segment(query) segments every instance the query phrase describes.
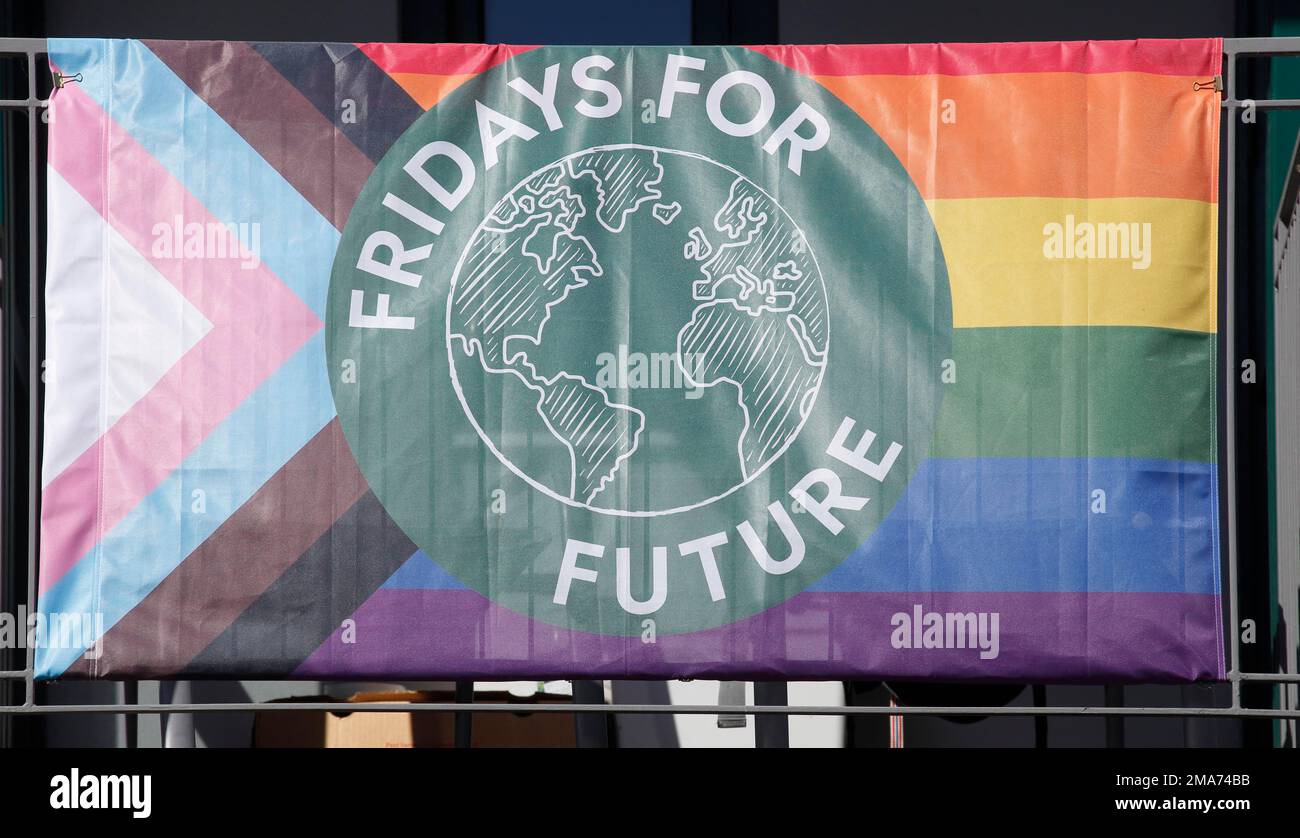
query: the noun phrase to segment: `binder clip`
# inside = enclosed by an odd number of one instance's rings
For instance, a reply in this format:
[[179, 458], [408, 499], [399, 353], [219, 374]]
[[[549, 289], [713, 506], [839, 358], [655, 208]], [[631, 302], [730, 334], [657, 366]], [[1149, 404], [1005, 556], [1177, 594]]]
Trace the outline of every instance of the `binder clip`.
[[79, 83], [83, 81], [83, 76], [81, 71], [73, 75], [69, 75], [61, 73], [52, 73], [55, 92], [61, 89], [69, 83]]

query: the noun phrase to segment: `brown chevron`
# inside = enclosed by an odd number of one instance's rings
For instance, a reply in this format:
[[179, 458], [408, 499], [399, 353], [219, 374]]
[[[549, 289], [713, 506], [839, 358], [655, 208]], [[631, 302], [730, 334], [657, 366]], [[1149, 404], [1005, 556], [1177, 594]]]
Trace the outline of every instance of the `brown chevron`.
[[247, 43], [146, 40], [145, 44], [336, 228], [342, 230], [351, 209], [375, 164], [254, 48]]
[[128, 674], [177, 672], [209, 645], [368, 491], [336, 418], [321, 430], [158, 585], [143, 600], [105, 633], [100, 659], [78, 658], [66, 677], [113, 677]]

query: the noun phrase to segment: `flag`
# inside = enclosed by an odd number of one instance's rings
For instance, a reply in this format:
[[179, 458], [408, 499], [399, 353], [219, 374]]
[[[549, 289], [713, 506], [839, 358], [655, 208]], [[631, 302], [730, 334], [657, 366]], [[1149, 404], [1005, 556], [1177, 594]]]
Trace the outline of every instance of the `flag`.
[[610, 47], [50, 40], [53, 70], [78, 77], [51, 98], [38, 669], [39, 677], [497, 678], [925, 678], [1026, 681], [1193, 681], [1224, 677], [1216, 437], [1218, 40], [864, 46]]

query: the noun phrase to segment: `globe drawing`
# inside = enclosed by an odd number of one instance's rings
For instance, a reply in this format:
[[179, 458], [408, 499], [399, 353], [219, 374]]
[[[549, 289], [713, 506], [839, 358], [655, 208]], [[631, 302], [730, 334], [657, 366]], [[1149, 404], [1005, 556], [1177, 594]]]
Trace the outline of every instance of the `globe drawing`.
[[455, 394], [476, 431], [499, 461], [534, 487], [568, 504], [617, 515], [652, 516], [700, 507], [751, 483], [794, 443], [817, 396], [827, 361], [829, 311], [822, 275], [803, 232], [771, 195], [736, 171], [700, 155], [663, 148], [623, 145], [585, 149], [527, 175], [488, 211], [459, 258], [448, 293], [446, 334]]

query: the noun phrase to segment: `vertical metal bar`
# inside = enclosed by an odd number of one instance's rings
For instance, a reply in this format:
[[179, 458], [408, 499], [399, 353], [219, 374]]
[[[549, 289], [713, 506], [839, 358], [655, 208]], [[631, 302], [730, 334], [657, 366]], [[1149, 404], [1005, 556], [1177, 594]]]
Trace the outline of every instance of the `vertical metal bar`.
[[[763, 714], [755, 716], [755, 743], [757, 748], [789, 748], [789, 714]], [[788, 706], [788, 684], [784, 681], [755, 681], [754, 686], [754, 700], [756, 706]]]
[[[470, 748], [472, 741], [472, 729], [473, 713], [468, 711], [457, 711], [455, 716], [454, 747], [459, 748]], [[455, 682], [455, 701], [459, 704], [472, 704], [474, 700], [474, 681], [460, 680]]]
[[[612, 715], [585, 713], [575, 715], [575, 737], [577, 748], [607, 748], [611, 745], [609, 729]], [[604, 681], [574, 680], [572, 684], [573, 700], [579, 704], [605, 704]]]
[[[37, 135], [38, 107], [30, 105], [26, 108], [28, 124], [28, 240], [29, 324], [28, 509], [27, 602], [29, 613], [35, 611], [37, 599], [38, 508], [40, 487], [38, 470], [40, 415], [40, 371], [39, 311], [40, 307], [38, 250], [39, 244], [38, 148]], [[34, 663], [35, 651], [29, 644], [26, 656], [26, 687], [25, 706], [35, 705]], [[29, 49], [27, 56], [29, 101], [36, 100], [36, 53]]]
[[[139, 742], [139, 713], [127, 713], [122, 715], [124, 722], [125, 747], [129, 749], [137, 749]], [[139, 704], [139, 685], [137, 681], [126, 681], [121, 683], [122, 697], [122, 704], [126, 706]]]
[[[9, 342], [12, 338], [13, 282], [11, 277], [7, 285], [0, 283], [0, 314], [4, 315], [0, 327], [0, 413], [4, 418], [0, 422], [0, 467], [8, 474], [11, 441], [6, 428], [12, 416], [8, 394], [12, 375]], [[4, 249], [0, 254], [0, 270], [9, 274], [13, 263], [14, 237], [8, 234], [14, 227], [14, 215], [9, 197], [14, 158], [12, 138], [12, 114], [6, 111], [0, 117], [0, 152], [0, 198], [10, 208], [4, 219]], [[14, 586], [18, 578], [17, 565], [7, 547], [15, 521], [10, 516], [5, 489], [9, 488], [8, 477], [0, 478], [0, 608], [17, 613], [17, 607], [22, 601]], [[15, 719], [7, 714], [0, 722], [0, 748], [11, 747]], [[14, 701], [18, 685], [6, 679], [0, 686], [0, 700], [7, 706]], [[18, 670], [18, 654], [5, 649], [0, 655], [5, 670]]]
[[[1236, 400], [1237, 372], [1236, 368], [1235, 287], [1236, 160], [1237, 107], [1234, 103], [1227, 108], [1226, 142], [1225, 251], [1224, 330], [1225, 406], [1224, 446], [1226, 481], [1227, 551], [1229, 582], [1229, 643], [1231, 659], [1228, 677], [1231, 683], [1231, 708], [1241, 708], [1240, 656], [1238, 604], [1237, 480], [1236, 469]], [[1228, 51], [1225, 55], [1226, 98], [1232, 103], [1237, 101], [1235, 53]]]
[[[1277, 669], [1294, 675], [1297, 671], [1297, 630], [1300, 626], [1297, 596], [1300, 584], [1300, 443], [1300, 323], [1300, 208], [1296, 185], [1300, 180], [1300, 147], [1299, 143], [1293, 151], [1283, 199], [1275, 221], [1274, 248], [1274, 363], [1272, 369], [1276, 372], [1275, 425], [1275, 448], [1277, 481], [1275, 530], [1277, 542], [1277, 604], [1281, 615], [1280, 650]], [[1296, 685], [1279, 685], [1280, 707], [1294, 710], [1297, 705]], [[1281, 744], [1296, 748], [1296, 725], [1293, 719], [1281, 724]]]
[[[1105, 740], [1107, 748], [1125, 748], [1125, 720], [1123, 716], [1115, 715], [1107, 715], [1105, 722]], [[1125, 706], [1124, 687], [1117, 685], [1106, 685], [1104, 689], [1104, 700], [1106, 708]]]
[[[196, 747], [196, 739], [193, 713], [167, 713], [161, 717], [163, 748], [192, 749]], [[160, 703], [184, 705], [192, 703], [192, 693], [191, 682], [183, 680], [171, 682], [160, 682]]]
[[[1034, 748], [1039, 749], [1046, 749], [1048, 745], [1048, 718], [1044, 715], [1035, 715], [1034, 720]], [[1031, 688], [1032, 705], [1036, 708], [1047, 707], [1046, 684], [1034, 684]]]

